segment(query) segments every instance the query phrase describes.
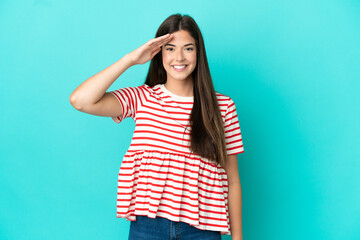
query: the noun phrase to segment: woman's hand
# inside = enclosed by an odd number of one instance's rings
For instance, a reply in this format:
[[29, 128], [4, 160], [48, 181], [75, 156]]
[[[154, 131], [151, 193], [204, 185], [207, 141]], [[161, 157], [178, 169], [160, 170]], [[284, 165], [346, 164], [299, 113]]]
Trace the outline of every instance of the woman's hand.
[[151, 60], [155, 55], [161, 51], [162, 46], [173, 38], [173, 34], [167, 34], [150, 40], [146, 43], [128, 54], [134, 65], [135, 64], [143, 64]]

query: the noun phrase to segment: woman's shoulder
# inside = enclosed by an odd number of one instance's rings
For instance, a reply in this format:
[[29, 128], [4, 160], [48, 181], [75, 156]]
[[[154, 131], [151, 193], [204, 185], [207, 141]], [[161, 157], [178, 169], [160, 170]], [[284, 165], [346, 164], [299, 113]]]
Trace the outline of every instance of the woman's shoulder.
[[142, 95], [147, 94], [145, 95], [153, 94], [157, 92], [157, 87], [158, 89], [157, 85], [153, 86], [152, 87], [144, 83], [144, 84], [136, 86], [127, 87], [127, 89], [131, 90], [138, 93], [140, 95]]
[[160, 84], [156, 84], [152, 86], [145, 83], [142, 85], [138, 87], [150, 93], [151, 91], [151, 93], [155, 93], [158, 92], [159, 88], [160, 90]]
[[162, 84], [158, 83], [159, 84], [149, 85], [145, 83], [141, 86], [141, 87], [147, 95], [148, 96], [152, 98], [154, 98], [158, 100], [165, 98], [166, 98], [166, 94], [163, 92], [162, 88]]
[[228, 99], [231, 98], [227, 95], [221, 92], [217, 91], [215, 91], [215, 93], [218, 99], [220, 98], [223, 99]]
[[230, 96], [221, 92], [215, 91], [216, 96], [219, 103], [220, 107], [227, 107], [228, 105], [232, 100]]

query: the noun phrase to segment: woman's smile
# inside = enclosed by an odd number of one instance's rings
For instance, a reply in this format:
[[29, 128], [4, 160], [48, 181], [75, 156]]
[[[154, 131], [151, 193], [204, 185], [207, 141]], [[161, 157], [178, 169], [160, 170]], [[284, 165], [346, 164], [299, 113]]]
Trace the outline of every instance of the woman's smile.
[[185, 69], [186, 69], [188, 65], [172, 65], [172, 67], [175, 71], [180, 72], [185, 71]]

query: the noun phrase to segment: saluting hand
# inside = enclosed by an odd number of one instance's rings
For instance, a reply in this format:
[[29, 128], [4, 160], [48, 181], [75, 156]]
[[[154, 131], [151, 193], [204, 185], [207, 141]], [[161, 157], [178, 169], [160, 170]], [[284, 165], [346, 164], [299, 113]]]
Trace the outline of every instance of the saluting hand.
[[168, 42], [173, 38], [173, 34], [167, 34], [150, 40], [146, 43], [133, 51], [129, 53], [129, 55], [132, 60], [134, 64], [143, 64], [151, 60], [155, 55], [161, 51], [161, 47]]

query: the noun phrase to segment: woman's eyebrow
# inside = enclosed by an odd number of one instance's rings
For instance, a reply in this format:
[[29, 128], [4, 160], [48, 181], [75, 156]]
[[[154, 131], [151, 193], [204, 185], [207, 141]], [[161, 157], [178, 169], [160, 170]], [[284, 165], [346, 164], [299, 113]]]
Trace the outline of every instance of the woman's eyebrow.
[[[189, 44], [185, 44], [184, 46], [195, 45], [192, 43], [187, 43]], [[166, 44], [165, 46], [169, 45], [170, 46], [174, 46], [175, 48], [175, 45], [171, 44]]]

